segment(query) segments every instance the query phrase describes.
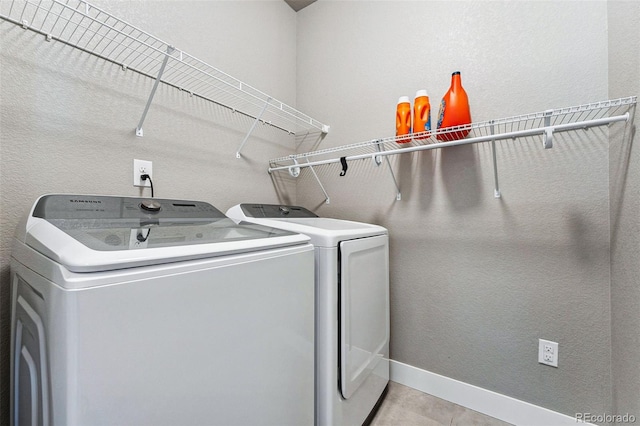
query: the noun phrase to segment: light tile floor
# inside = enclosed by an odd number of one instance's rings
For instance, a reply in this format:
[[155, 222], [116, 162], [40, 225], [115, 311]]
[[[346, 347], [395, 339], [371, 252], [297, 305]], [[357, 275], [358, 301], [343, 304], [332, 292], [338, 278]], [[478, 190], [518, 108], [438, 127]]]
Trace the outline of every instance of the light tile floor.
[[497, 426], [507, 426], [507, 423], [461, 406], [421, 392], [394, 382], [390, 382], [386, 396], [369, 426]]

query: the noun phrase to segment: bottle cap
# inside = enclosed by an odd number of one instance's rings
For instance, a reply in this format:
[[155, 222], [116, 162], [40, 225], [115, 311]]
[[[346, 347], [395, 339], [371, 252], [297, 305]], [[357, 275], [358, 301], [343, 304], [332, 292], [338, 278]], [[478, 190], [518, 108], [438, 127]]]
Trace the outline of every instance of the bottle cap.
[[410, 103], [410, 100], [408, 96], [401, 96], [398, 101], [398, 104], [403, 103]]
[[415, 96], [416, 98], [424, 96], [424, 97], [428, 97], [428, 95], [427, 90], [423, 89], [417, 91]]

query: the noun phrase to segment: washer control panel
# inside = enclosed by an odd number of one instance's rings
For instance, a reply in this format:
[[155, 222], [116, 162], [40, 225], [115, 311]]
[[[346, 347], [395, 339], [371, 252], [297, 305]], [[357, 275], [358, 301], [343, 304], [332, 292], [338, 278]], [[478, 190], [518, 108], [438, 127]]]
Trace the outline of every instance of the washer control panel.
[[151, 217], [157, 219], [221, 219], [226, 217], [223, 213], [208, 203], [199, 201], [191, 201], [155, 198], [151, 199], [130, 197], [102, 196], [72, 195], [57, 195], [46, 195], [40, 199], [33, 212], [33, 216], [45, 219], [145, 219]]
[[182, 246], [202, 244], [234, 242], [295, 235], [294, 233], [265, 226], [250, 224], [237, 224], [207, 202], [168, 199], [107, 196], [67, 195], [56, 194], [41, 197], [33, 209], [33, 217], [47, 222], [90, 249], [101, 251], [110, 251]]
[[284, 205], [258, 204], [240, 204], [241, 209], [246, 217], [257, 218], [301, 218], [318, 217], [318, 216], [304, 207]]

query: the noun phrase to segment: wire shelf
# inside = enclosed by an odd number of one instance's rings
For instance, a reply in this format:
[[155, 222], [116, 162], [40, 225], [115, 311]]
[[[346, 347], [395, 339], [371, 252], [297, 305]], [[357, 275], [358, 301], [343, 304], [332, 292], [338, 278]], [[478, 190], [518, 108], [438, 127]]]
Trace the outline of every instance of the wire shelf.
[[56, 40], [121, 66], [160, 81], [166, 84], [292, 134], [299, 132], [318, 130], [326, 134], [330, 127], [179, 49], [85, 1], [79, 0], [13, 0], [0, 2], [0, 18], [44, 35], [47, 41]]
[[367, 141], [272, 159], [269, 163], [269, 173], [277, 171], [286, 171], [294, 177], [299, 177], [302, 168], [309, 168], [325, 196], [325, 203], [330, 204], [330, 198], [313, 167], [341, 162], [342, 168], [341, 177], [347, 173], [348, 161], [371, 158], [378, 167], [385, 160], [396, 190], [396, 200], [401, 200], [401, 192], [389, 160], [389, 156], [411, 152], [486, 142], [491, 142], [492, 146], [494, 177], [494, 197], [500, 198], [495, 141], [542, 135], [543, 148], [553, 148], [553, 133], [607, 125], [615, 122], [628, 121], [632, 116], [628, 109], [635, 108], [637, 96], [628, 97], [569, 107], [481, 122], [429, 132], [418, 133], [408, 136], [391, 137]]
[[[623, 113], [631, 106], [636, 104], [636, 96], [623, 98], [568, 107], [474, 123], [467, 125], [397, 137], [389, 137], [291, 155], [270, 160], [270, 171], [286, 170], [293, 165], [304, 167], [339, 162], [339, 157], [344, 157], [348, 160], [370, 156], [391, 155], [421, 150], [441, 148], [447, 146], [482, 142], [542, 134], [546, 131], [564, 131], [579, 128], [586, 128], [610, 123], [609, 118]], [[465, 139], [458, 139], [458, 135], [469, 131]], [[408, 138], [408, 142], [400, 143]]]

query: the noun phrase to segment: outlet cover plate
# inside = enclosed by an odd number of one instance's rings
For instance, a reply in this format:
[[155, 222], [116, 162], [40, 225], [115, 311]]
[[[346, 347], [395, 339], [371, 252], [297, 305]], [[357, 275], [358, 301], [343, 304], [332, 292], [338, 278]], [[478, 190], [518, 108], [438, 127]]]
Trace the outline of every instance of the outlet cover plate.
[[538, 362], [547, 365], [558, 368], [558, 343], [542, 339], [539, 340]]
[[133, 162], [133, 185], [140, 187], [151, 187], [149, 180], [144, 181], [139, 177], [143, 174], [148, 174], [153, 180], [152, 167], [152, 162], [150, 161], [134, 159]]

